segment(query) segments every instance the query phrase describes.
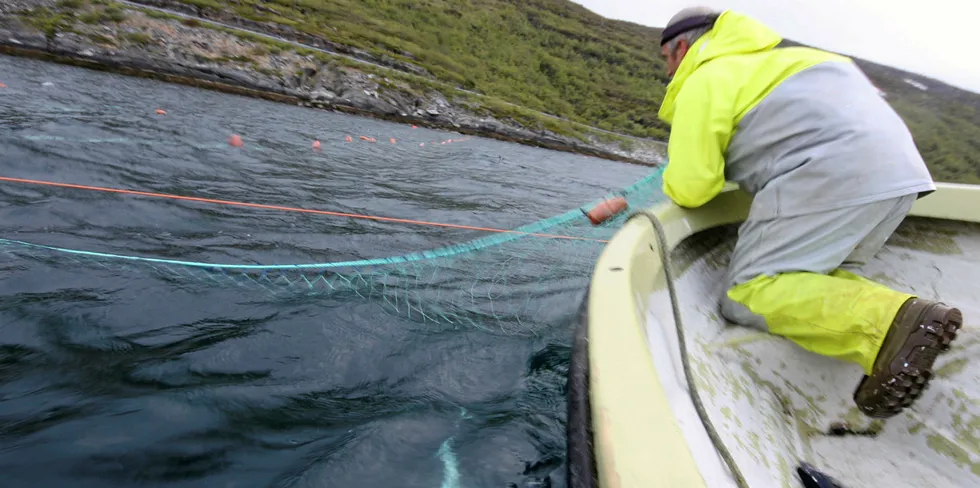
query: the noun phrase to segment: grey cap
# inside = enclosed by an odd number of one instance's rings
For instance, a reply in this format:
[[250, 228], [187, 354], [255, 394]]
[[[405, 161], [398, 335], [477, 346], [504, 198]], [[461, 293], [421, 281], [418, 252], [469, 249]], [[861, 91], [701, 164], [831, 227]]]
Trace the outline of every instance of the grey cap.
[[705, 6], [695, 6], [683, 9], [674, 15], [668, 22], [664, 29], [661, 40], [661, 46], [678, 35], [686, 31], [693, 29], [712, 25], [721, 12]]

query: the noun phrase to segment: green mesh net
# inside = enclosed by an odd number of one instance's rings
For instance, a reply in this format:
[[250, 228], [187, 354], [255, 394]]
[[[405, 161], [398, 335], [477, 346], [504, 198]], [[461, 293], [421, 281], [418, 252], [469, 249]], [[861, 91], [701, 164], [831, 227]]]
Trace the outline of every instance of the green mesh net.
[[[660, 186], [662, 168], [657, 168], [648, 176], [621, 190], [561, 214], [520, 227], [509, 233], [500, 233], [463, 243], [422, 252], [371, 260], [285, 265], [242, 265], [179, 261], [140, 256], [128, 256], [46, 246], [0, 238], [0, 254], [13, 258], [64, 262], [129, 271], [150, 271], [167, 280], [202, 282], [209, 285], [236, 286], [278, 296], [325, 295], [373, 300], [382, 305], [386, 312], [416, 321], [475, 327], [502, 333], [533, 333], [535, 325], [552, 324], [575, 311], [576, 306], [569, 306], [569, 297], [582, 293], [590, 280], [592, 269], [604, 246], [633, 210], [648, 207], [665, 199]], [[583, 212], [606, 199], [619, 196], [625, 198], [630, 209], [599, 225], [594, 225]], [[546, 237], [540, 234], [570, 237], [566, 238]]]

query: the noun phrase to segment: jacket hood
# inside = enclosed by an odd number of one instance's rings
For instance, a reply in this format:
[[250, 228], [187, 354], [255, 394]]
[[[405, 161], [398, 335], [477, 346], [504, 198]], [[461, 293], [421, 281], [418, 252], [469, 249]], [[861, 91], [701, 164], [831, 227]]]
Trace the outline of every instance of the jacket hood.
[[692, 45], [679, 66], [667, 89], [659, 114], [660, 119], [670, 124], [675, 111], [674, 102], [685, 81], [700, 66], [714, 59], [727, 55], [752, 53], [771, 50], [783, 40], [777, 33], [752, 17], [729, 10], [722, 13], [717, 20], [713, 28]]

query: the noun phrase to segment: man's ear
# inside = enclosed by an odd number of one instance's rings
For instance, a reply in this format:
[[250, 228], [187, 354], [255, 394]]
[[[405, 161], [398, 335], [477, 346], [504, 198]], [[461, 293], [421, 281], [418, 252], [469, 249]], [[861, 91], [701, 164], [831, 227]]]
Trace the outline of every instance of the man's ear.
[[690, 46], [686, 38], [680, 38], [678, 42], [675, 52], [676, 56], [683, 58], [689, 50]]

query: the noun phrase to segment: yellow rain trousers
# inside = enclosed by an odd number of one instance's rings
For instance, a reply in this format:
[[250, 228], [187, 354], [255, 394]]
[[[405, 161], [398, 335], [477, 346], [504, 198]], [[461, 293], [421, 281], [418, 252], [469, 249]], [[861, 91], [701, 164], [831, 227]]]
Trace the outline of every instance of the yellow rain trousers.
[[860, 364], [867, 375], [871, 375], [874, 363], [891, 323], [902, 305], [911, 295], [900, 293], [844, 270], [835, 270], [827, 275], [804, 272], [788, 272], [773, 277], [762, 275], [748, 282], [735, 286], [728, 291], [727, 298], [744, 305], [766, 321], [770, 333], [786, 337], [811, 352]]
[[690, 48], [668, 88], [659, 116], [672, 126], [663, 190], [676, 204], [688, 208], [701, 206], [717, 196], [727, 178], [754, 196], [749, 216], [741, 228], [728, 273], [728, 294], [720, 300], [722, 313], [729, 320], [783, 336], [812, 352], [857, 363], [870, 375], [881, 344], [901, 305], [912, 296], [858, 276], [852, 272], [873, 257], [906, 216], [916, 198], [936, 189], [905, 125], [860, 70], [848, 58], [805, 47], [777, 48], [782, 39], [762, 24], [737, 12], [725, 11], [712, 29]]
[[721, 302], [722, 314], [730, 320], [788, 338], [809, 351], [857, 363], [869, 374], [889, 328], [900, 307], [912, 295], [895, 291], [850, 272], [871, 260], [905, 217], [915, 200], [914, 194], [853, 208], [847, 208], [787, 218], [764, 220], [748, 220], [741, 226], [727, 275], [728, 292]]

